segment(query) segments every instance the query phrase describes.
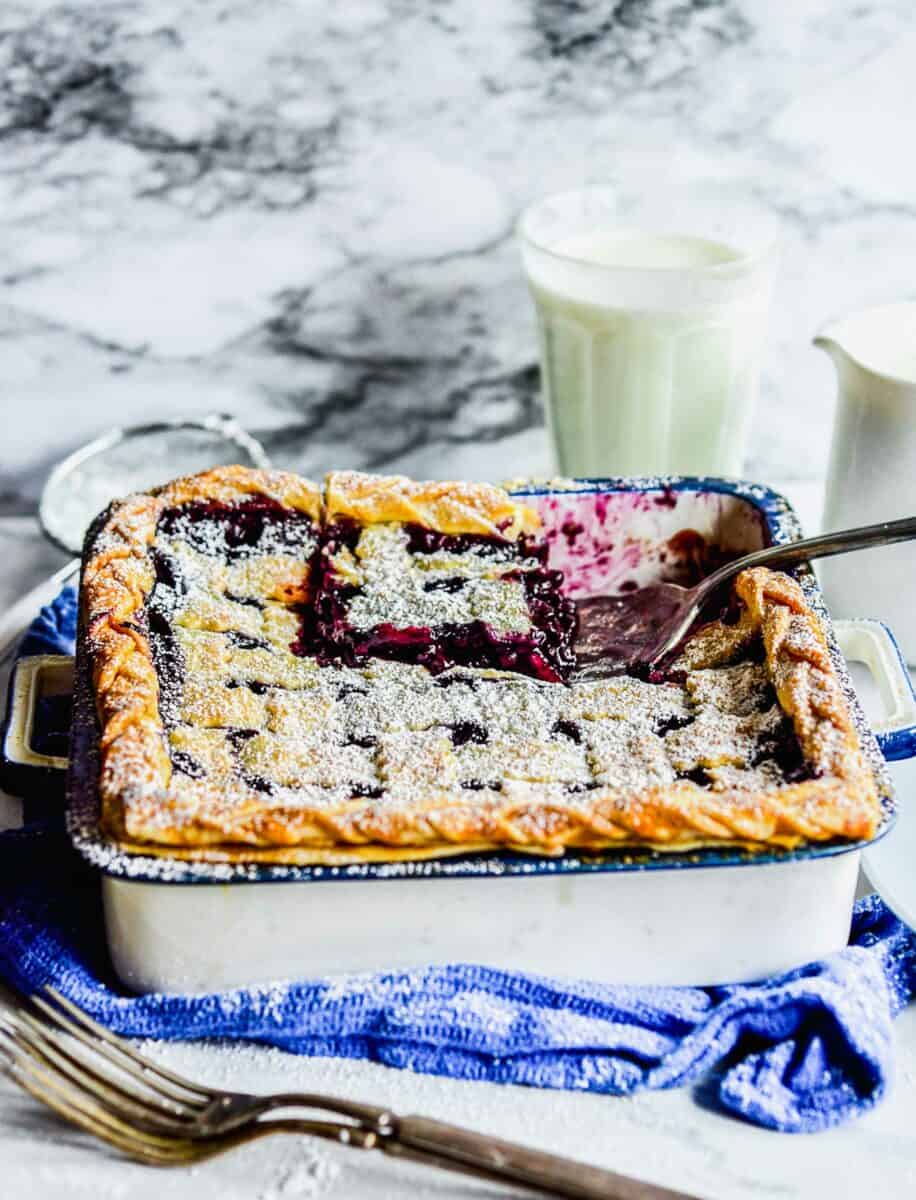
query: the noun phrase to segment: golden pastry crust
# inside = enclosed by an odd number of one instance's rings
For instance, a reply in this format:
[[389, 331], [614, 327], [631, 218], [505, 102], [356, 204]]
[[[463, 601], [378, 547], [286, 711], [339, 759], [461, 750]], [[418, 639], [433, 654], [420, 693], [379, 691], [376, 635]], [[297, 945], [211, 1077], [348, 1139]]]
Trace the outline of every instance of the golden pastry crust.
[[258, 800], [252, 796], [249, 811], [239, 802], [229, 812], [207, 807], [193, 815], [181, 811], [170, 825], [163, 796], [149, 794], [132, 810], [130, 823], [107, 826], [122, 845], [149, 846], [137, 829], [155, 833], [155, 844], [170, 846], [177, 857], [230, 861], [264, 861], [298, 863], [386, 860], [390, 857], [422, 858], [501, 848], [555, 857], [567, 850], [651, 849], [676, 853], [724, 844], [756, 849], [766, 846], [790, 849], [805, 841], [860, 840], [874, 835], [877, 805], [860, 779], [808, 780], [761, 795], [739, 790], [711, 792], [689, 782], [678, 782], [634, 796], [606, 787], [583, 794], [575, 804], [556, 786], [519, 785], [470, 804], [448, 789], [430, 791], [422, 804], [411, 798], [405, 807], [398, 807], [396, 793], [389, 807], [348, 800], [337, 809], [296, 807], [258, 811]]
[[418, 482], [402, 476], [377, 476], [351, 471], [339, 471], [328, 474], [325, 484], [325, 502], [327, 519], [349, 517], [364, 525], [392, 522], [416, 524], [444, 534], [477, 534], [499, 536], [512, 540], [536, 530], [540, 523], [537, 513], [529, 507], [513, 501], [503, 489], [485, 483], [471, 482]]
[[[176, 787], [151, 649], [140, 620], [155, 579], [149, 552], [162, 510], [192, 500], [267, 496], [316, 518], [322, 513], [319, 489], [294, 477], [225, 467], [116, 504], [90, 543], [82, 580], [82, 622], [100, 728], [100, 792], [103, 829], [126, 849], [194, 859], [299, 863], [424, 858], [505, 847], [538, 854], [622, 848], [680, 851], [710, 846], [793, 847], [804, 841], [866, 840], [878, 830], [880, 808], [875, 777], [862, 755], [822, 629], [798, 585], [786, 575], [759, 569], [740, 574], [735, 587], [744, 607], [737, 626], [709, 625], [685, 648], [684, 663], [705, 670], [733, 660], [753, 636], [762, 636], [767, 676], [793, 726], [813, 779], [753, 789], [762, 775], [726, 756], [711, 764], [721, 775], [713, 789], [673, 776], [635, 791], [604, 782], [576, 791], [544, 774], [505, 778], [500, 791], [485, 783], [472, 791], [442, 785], [455, 758], [445, 738], [428, 735], [426, 757], [443, 768], [438, 782], [407, 764], [381, 795], [310, 798], [308, 786], [289, 804], [238, 779], [181, 777]], [[441, 485], [381, 486], [375, 502], [365, 476], [341, 473], [329, 477], [326, 516], [357, 515], [359, 520], [420, 520], [448, 533], [451, 521], [491, 520], [524, 522], [482, 485], [468, 485], [481, 508], [460, 499], [450, 508]], [[278, 770], [278, 784], [303, 761], [315, 786], [335, 786], [333, 754], [302, 744]], [[247, 743], [247, 762], [260, 770], [272, 769], [272, 749], [260, 734]], [[302, 676], [296, 686], [317, 686], [315, 664], [286, 655]], [[564, 749], [565, 760], [605, 752], [588, 744]], [[252, 707], [282, 716], [288, 705], [252, 703]], [[560, 690], [567, 715], [575, 709], [563, 684], [547, 685]], [[398, 738], [380, 752], [391, 770]], [[601, 715], [590, 701], [581, 716]], [[738, 777], [751, 786], [730, 786]], [[351, 749], [354, 764], [363, 752]]]
[[173, 771], [160, 710], [159, 684], [149, 640], [137, 627], [155, 580], [149, 552], [161, 514], [169, 508], [197, 500], [231, 503], [260, 495], [319, 521], [321, 513], [321, 492], [315, 483], [289, 473], [228, 466], [173, 481], [152, 493], [133, 495], [111, 506], [82, 566], [80, 603], [91, 672], [91, 682], [99, 719], [101, 764], [99, 788], [104, 820], [130, 790], [168, 788]]
[[202, 499], [231, 503], [253, 496], [260, 496], [309, 516], [316, 522], [320, 521], [322, 509], [320, 487], [311, 481], [291, 473], [271, 470], [259, 470], [235, 466], [216, 467], [206, 473], [177, 479], [155, 493], [164, 507], [177, 506]]
[[797, 582], [785, 574], [757, 568], [742, 572], [736, 582], [736, 590], [750, 619], [762, 633], [770, 678], [782, 708], [790, 714], [806, 760], [819, 774], [844, 778], [860, 777], [868, 771], [861, 754], [846, 702], [820, 624], [814, 617]]

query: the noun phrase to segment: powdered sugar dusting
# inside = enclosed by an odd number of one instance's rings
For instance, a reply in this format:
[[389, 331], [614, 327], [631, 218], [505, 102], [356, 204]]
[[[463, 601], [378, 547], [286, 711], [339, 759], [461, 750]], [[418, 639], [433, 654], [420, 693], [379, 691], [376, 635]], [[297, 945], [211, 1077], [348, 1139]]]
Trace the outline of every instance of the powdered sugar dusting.
[[[363, 797], [365, 808], [415, 805], [419, 779], [429, 781], [428, 763], [414, 745], [428, 752], [430, 736], [463, 804], [485, 806], [495, 802], [494, 781], [509, 789], [532, 788], [561, 804], [583, 804], [582, 788], [611, 779], [616, 755], [619, 782], [636, 788], [653, 779], [653, 772], [704, 771], [700, 785], [716, 790], [775, 784], [782, 776], [777, 761], [767, 758], [766, 745], [773, 729], [757, 728], [736, 754], [732, 745], [721, 762], [677, 766], [671, 759], [683, 722], [703, 716], [719, 729], [722, 709], [736, 704], [753, 710], [759, 701], [758, 686], [723, 689], [732, 698], [723, 703], [688, 676], [687, 687], [624, 681], [631, 690], [624, 695], [590, 693], [497, 672], [469, 670], [451, 672], [432, 689], [425, 671], [401, 664], [373, 663], [364, 670], [321, 666], [307, 660], [290, 663], [279, 642], [264, 638], [265, 646], [232, 654], [244, 678], [220, 681], [221, 669], [200, 689], [195, 707], [205, 711], [201, 745], [227, 745], [241, 704], [246, 728], [263, 739], [247, 751], [247, 762], [283, 766], [257, 795], [230, 777], [226, 809], [253, 802], [262, 807], [334, 808], [354, 781], [382, 793]], [[179, 878], [358, 878], [373, 875], [502, 873], [529, 870], [513, 860], [508, 867], [493, 858], [467, 862], [365, 864], [306, 868], [259, 864], [189, 863], [143, 856], [117, 856], [94, 836], [91, 815], [85, 808], [77, 824], [94, 860], [119, 873]], [[316, 710], [319, 729], [343, 750], [348, 738], [355, 743], [344, 757], [362, 764], [358, 777], [290, 785], [278, 776], [295, 779], [288, 755], [273, 756], [267, 746], [313, 742]], [[192, 636], [209, 635], [207, 660], [220, 640], [233, 633], [254, 637], [256, 606], [243, 618], [241, 606], [203, 619], [208, 624], [228, 623], [228, 629], [186, 630]], [[536, 763], [538, 779], [515, 779], [511, 770], [502, 780], [469, 775], [470, 768], [487, 773], [494, 763], [513, 762], [512, 741], [516, 739], [518, 761]], [[382, 763], [383, 741], [397, 735], [408, 753], [395, 764], [401, 782], [391, 786]], [[187, 813], [196, 812], [203, 786], [188, 778]], [[531, 869], [578, 869], [573, 855], [561, 863], [531, 865]], [[652, 855], [628, 855], [623, 863], [645, 865]], [[264, 677], [255, 667], [269, 661], [276, 677]], [[250, 698], [220, 706], [233, 690]], [[813, 584], [802, 574], [802, 587], [816, 603]], [[317, 750], [307, 769], [323, 773]], [[635, 736], [636, 753], [622, 751]], [[221, 770], [218, 754], [212, 761], [214, 770]], [[389, 763], [390, 740], [383, 745]], [[689, 761], [679, 752], [678, 765]], [[137, 803], [156, 802], [150, 795]]]

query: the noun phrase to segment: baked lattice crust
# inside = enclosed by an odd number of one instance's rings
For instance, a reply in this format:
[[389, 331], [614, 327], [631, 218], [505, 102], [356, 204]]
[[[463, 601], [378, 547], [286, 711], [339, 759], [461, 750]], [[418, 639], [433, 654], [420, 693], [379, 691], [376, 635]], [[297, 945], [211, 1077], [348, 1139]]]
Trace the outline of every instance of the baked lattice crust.
[[104, 827], [121, 845], [191, 857], [300, 863], [431, 856], [502, 847], [553, 855], [569, 848], [649, 847], [676, 850], [715, 845], [794, 846], [800, 842], [868, 838], [878, 826], [876, 781], [861, 752], [819, 622], [791, 577], [763, 570], [745, 571], [735, 584], [742, 611], [737, 625], [709, 625], [688, 643], [676, 673], [656, 683], [624, 677], [599, 683], [560, 683], [490, 668], [454, 667], [434, 675], [426, 667], [372, 657], [355, 665], [314, 655], [307, 636], [314, 590], [320, 587], [322, 530], [336, 528], [342, 516], [361, 525], [409, 523], [450, 535], [480, 535], [482, 523], [496, 524], [506, 541], [525, 537], [536, 524], [536, 515], [485, 485], [420, 485], [341, 473], [330, 476], [324, 492], [295, 476], [225, 467], [116, 504], [88, 540], [82, 579], [81, 617], [100, 729], [100, 794]]
[[362, 525], [393, 522], [418, 525], [445, 534], [466, 534], [497, 535], [513, 540], [526, 533], [534, 533], [541, 523], [535, 510], [513, 501], [503, 489], [479, 482], [418, 482], [403, 476], [379, 477], [351, 471], [338, 471], [329, 474], [326, 481], [325, 502], [328, 521], [333, 521], [342, 517], [353, 519]]

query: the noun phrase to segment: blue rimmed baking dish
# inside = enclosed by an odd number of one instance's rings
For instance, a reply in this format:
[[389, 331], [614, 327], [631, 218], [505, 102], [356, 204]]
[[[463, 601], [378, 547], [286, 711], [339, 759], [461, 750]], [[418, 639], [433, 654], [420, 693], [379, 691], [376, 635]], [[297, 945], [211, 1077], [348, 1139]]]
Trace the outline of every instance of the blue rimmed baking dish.
[[[82, 665], [78, 666], [67, 821], [76, 847], [101, 872], [109, 943], [117, 973], [135, 990], [191, 991], [279, 978], [462, 960], [620, 982], [710, 983], [754, 978], [826, 954], [846, 941], [862, 843], [807, 846], [791, 852], [752, 853], [739, 849], [670, 854], [620, 852], [553, 859], [498, 852], [427, 861], [330, 866], [207, 863], [122, 853], [99, 833], [95, 792], [95, 721]], [[541, 512], [554, 564], [564, 570], [571, 595], [614, 592], [623, 583], [643, 585], [671, 572], [698, 541], [731, 555], [801, 536], [795, 513], [781, 495], [758, 485], [714, 478], [668, 478], [528, 482], [513, 489]], [[846, 623], [844, 635], [880, 675], [884, 693], [901, 697], [900, 713], [878, 742], [865, 721], [812, 570], [803, 567], [796, 576], [822, 621], [853, 712], [860, 742], [882, 781], [882, 836], [893, 823], [893, 796], [883, 761], [916, 752], [909, 681], [888, 632], [875, 622]], [[5, 753], [16, 755], [10, 731], [28, 729], [30, 709], [24, 699], [13, 706]], [[18, 691], [40, 694], [40, 683]]]

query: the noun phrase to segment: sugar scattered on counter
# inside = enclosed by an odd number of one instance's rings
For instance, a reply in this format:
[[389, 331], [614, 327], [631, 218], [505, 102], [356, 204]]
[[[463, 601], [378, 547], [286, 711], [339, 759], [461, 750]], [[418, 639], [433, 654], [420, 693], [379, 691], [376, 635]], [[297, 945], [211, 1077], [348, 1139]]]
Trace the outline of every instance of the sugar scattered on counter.
[[312, 1145], [297, 1141], [292, 1143], [280, 1156], [281, 1162], [271, 1169], [271, 1176], [258, 1194], [258, 1200], [302, 1200], [323, 1195], [333, 1188], [341, 1174], [339, 1165], [317, 1151]]

